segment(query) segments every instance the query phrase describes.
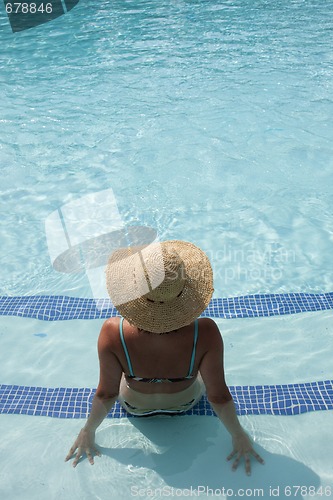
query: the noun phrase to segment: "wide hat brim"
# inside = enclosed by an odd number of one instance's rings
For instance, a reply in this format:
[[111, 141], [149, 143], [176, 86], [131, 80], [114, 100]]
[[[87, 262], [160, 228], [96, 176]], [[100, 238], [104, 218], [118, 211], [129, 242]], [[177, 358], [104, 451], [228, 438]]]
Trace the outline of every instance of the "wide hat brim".
[[[148, 332], [161, 333], [173, 331], [189, 324], [199, 317], [209, 304], [213, 293], [213, 272], [207, 255], [199, 248], [191, 243], [178, 240], [172, 240], [154, 244], [144, 247], [135, 247], [118, 250], [111, 255], [106, 270], [106, 284], [111, 300], [120, 314], [132, 324]], [[147, 283], [144, 272], [140, 277], [135, 269], [142, 265], [145, 269], [145, 262], [152, 260], [157, 270], [157, 277], [154, 278], [157, 285], [163, 280], [162, 258], [165, 252], [178, 255], [183, 264], [183, 274], [182, 289], [180, 295], [166, 301], [152, 301], [148, 299], [152, 288], [151, 281]]]

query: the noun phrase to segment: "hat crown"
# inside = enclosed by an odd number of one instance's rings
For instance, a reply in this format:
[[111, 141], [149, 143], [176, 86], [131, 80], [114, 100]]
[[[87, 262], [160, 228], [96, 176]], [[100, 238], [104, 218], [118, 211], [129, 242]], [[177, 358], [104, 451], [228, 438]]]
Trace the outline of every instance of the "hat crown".
[[[154, 288], [150, 288], [149, 293], [145, 295], [146, 298], [152, 301], [164, 302], [172, 300], [178, 297], [181, 293], [184, 287], [186, 278], [185, 264], [176, 251], [171, 252], [163, 248], [163, 250], [164, 279], [159, 285]], [[151, 281], [151, 275], [148, 280]], [[153, 266], [149, 266], [151, 270]]]

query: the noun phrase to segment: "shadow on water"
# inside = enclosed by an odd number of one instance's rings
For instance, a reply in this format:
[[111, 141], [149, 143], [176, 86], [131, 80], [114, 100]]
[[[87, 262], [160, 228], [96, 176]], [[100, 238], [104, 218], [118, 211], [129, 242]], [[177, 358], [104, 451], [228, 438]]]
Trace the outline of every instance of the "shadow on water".
[[[231, 463], [226, 461], [226, 456], [231, 452], [231, 438], [218, 419], [210, 417], [183, 417], [179, 418], [167, 417], [143, 419], [133, 418], [129, 420], [140, 436], [139, 441], [122, 442], [124, 446], [114, 448], [100, 447], [102, 454], [135, 469], [143, 468], [155, 471], [166, 485], [172, 488], [195, 490], [200, 486], [213, 490], [208, 493], [221, 496], [221, 488], [236, 490], [249, 488], [254, 496], [253, 490], [258, 489], [257, 497], [266, 498], [303, 498], [300, 490], [293, 489], [294, 485], [304, 486], [303, 491], [311, 486], [315, 491], [320, 487], [320, 477], [302, 463], [288, 456], [268, 452], [262, 447], [256, 444], [255, 448], [265, 461], [264, 465], [259, 464], [255, 459], [251, 460], [252, 466], [252, 473], [250, 477], [245, 474], [243, 462], [234, 473], [231, 469]], [[112, 424], [105, 431], [112, 433]], [[125, 444], [134, 444], [130, 448]]]

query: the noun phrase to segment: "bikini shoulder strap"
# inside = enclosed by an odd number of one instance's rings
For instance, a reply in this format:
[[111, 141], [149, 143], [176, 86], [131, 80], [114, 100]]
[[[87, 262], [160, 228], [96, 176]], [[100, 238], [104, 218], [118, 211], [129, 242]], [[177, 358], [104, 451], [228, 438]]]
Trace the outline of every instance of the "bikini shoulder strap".
[[127, 347], [125, 341], [123, 331], [123, 322], [124, 318], [122, 317], [121, 316], [119, 328], [120, 334], [120, 338], [122, 343], [126, 358], [129, 370], [130, 376], [134, 376], [133, 370]]
[[196, 351], [196, 347], [198, 336], [198, 319], [196, 319], [194, 323], [194, 337], [192, 353], [190, 365], [189, 370], [187, 377], [191, 377], [192, 375], [194, 364]]

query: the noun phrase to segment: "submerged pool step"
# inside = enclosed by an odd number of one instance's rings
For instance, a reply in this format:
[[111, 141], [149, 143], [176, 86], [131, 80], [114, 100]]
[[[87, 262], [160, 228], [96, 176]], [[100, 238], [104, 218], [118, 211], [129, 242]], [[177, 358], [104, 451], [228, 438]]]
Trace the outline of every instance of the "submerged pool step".
[[[272, 316], [333, 309], [333, 292], [319, 294], [299, 293], [271, 294], [259, 294], [227, 298], [214, 298], [201, 316], [206, 316], [225, 319]], [[116, 309], [108, 299], [96, 299], [65, 296], [46, 296], [36, 295], [34, 296], [0, 296], [0, 315], [25, 317], [48, 321], [82, 319], [86, 320], [93, 319], [101, 319], [119, 315]]]
[[[233, 397], [238, 415], [260, 414], [283, 415], [295, 415], [307, 412], [333, 409], [333, 380], [303, 383], [279, 385], [245, 386], [230, 386], [230, 391]], [[50, 388], [10, 385], [0, 385], [0, 414], [19, 414], [60, 418], [87, 418], [95, 390], [90, 388]], [[206, 397], [205, 396], [190, 410], [184, 415], [203, 415], [208, 416], [215, 415]], [[120, 405], [117, 401], [107, 417], [111, 418], [132, 417]]]

